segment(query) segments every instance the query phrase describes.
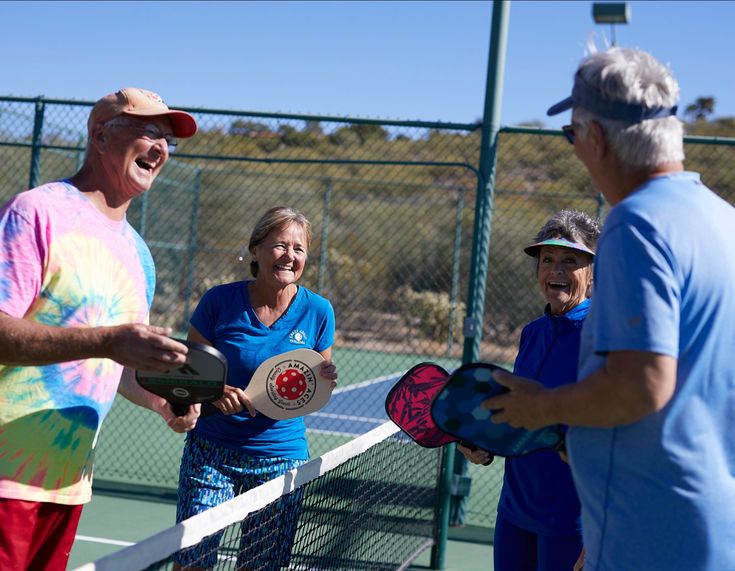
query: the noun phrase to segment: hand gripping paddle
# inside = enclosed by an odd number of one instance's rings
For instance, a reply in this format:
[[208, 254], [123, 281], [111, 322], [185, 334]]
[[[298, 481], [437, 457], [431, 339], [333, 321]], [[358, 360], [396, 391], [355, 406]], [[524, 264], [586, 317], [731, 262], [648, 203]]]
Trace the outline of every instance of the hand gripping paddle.
[[475, 363], [462, 366], [450, 375], [441, 367], [433, 363], [422, 363], [411, 368], [390, 391], [386, 399], [386, 411], [390, 419], [417, 443], [425, 447], [438, 447], [451, 442], [457, 442], [471, 449], [481, 449], [491, 454], [505, 457], [526, 454], [541, 448], [555, 448], [564, 440], [560, 427], [549, 427], [535, 431], [511, 428], [507, 423], [495, 425], [489, 419], [493, 412], [479, 406], [484, 400], [507, 390], [492, 379], [491, 374], [497, 366], [483, 363]]
[[255, 409], [270, 418], [277, 420], [289, 419], [315, 412], [323, 407], [330, 399], [333, 387], [332, 380], [320, 376], [320, 366], [324, 359], [321, 354], [310, 349], [301, 348], [271, 357], [265, 361], [257, 368], [244, 392], [250, 399]]
[[485, 399], [505, 393], [508, 389], [497, 383], [492, 376], [492, 372], [502, 368], [488, 363], [470, 363], [462, 366], [453, 372], [433, 399], [431, 406], [431, 415], [438, 428], [460, 440], [467, 441], [484, 450], [498, 456], [507, 457], [521, 456], [542, 449], [560, 449], [564, 440], [564, 435], [560, 426], [554, 425], [531, 431], [521, 428], [514, 428], [506, 423], [495, 424], [490, 421], [493, 412], [480, 406]]
[[[162, 372], [152, 371], [136, 371], [136, 379], [141, 386], [151, 392], [164, 398], [172, 405], [174, 412], [177, 416], [183, 416], [187, 411], [190, 405], [200, 403], [208, 403], [222, 397], [227, 375], [227, 364], [225, 356], [219, 351], [213, 347], [187, 340], [175, 339], [188, 346], [187, 362], [180, 367]], [[212, 405], [210, 413], [217, 410]], [[203, 406], [202, 415], [206, 414]]]

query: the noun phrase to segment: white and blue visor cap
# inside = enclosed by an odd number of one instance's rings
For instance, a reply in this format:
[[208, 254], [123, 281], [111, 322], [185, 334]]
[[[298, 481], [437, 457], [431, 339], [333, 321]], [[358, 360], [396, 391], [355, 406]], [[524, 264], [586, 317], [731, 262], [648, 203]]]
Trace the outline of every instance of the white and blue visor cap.
[[595, 252], [583, 244], [575, 242], [572, 242], [562, 238], [553, 238], [538, 242], [524, 248], [524, 252], [528, 255], [533, 257], [537, 257], [542, 246], [548, 246], [568, 248], [586, 253], [594, 257], [595, 256]]
[[578, 72], [576, 73], [572, 95], [550, 107], [547, 112], [547, 116], [553, 116], [575, 107], [582, 107], [601, 117], [633, 123], [637, 123], [650, 119], [665, 118], [676, 114], [679, 106], [668, 107], [656, 106], [650, 107], [643, 104], [629, 103], [607, 99], [600, 91], [588, 85]]

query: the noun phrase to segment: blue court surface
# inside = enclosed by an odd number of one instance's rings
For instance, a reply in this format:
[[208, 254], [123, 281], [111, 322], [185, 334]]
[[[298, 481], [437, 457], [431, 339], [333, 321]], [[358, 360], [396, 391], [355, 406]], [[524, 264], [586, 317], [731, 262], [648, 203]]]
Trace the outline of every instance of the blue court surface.
[[[319, 411], [305, 417], [305, 422], [307, 429], [313, 432], [352, 437], [365, 433], [389, 420], [385, 411], [384, 403], [387, 394], [403, 373], [398, 372], [358, 383], [342, 388], [338, 387], [334, 390], [331, 398], [327, 405]], [[359, 409], [359, 415], [353, 413], [354, 409]]]

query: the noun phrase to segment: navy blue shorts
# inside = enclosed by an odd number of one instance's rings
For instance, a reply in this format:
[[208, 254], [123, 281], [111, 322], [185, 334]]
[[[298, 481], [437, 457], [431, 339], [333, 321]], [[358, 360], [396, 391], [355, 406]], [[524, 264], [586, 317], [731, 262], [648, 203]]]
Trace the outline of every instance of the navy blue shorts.
[[498, 571], [571, 571], [582, 550], [582, 538], [580, 534], [554, 536], [538, 534], [523, 529], [515, 525], [499, 514], [496, 523], [494, 538], [494, 561], [493, 570]]

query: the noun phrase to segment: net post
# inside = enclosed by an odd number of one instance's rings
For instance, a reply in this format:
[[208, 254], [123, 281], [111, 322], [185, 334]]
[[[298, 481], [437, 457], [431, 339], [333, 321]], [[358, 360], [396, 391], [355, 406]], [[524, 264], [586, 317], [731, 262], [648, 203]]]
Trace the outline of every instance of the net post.
[[41, 166], [41, 152], [43, 125], [44, 121], [45, 103], [42, 96], [36, 98], [32, 140], [31, 157], [28, 188], [34, 188], [40, 184]]
[[432, 548], [431, 554], [430, 569], [445, 570], [446, 548], [448, 537], [450, 506], [451, 508], [451, 489], [454, 467], [455, 444], [451, 443], [443, 447], [442, 452], [441, 468], [439, 484], [439, 493], [437, 494], [436, 513], [436, 518], [437, 524], [435, 542]]

